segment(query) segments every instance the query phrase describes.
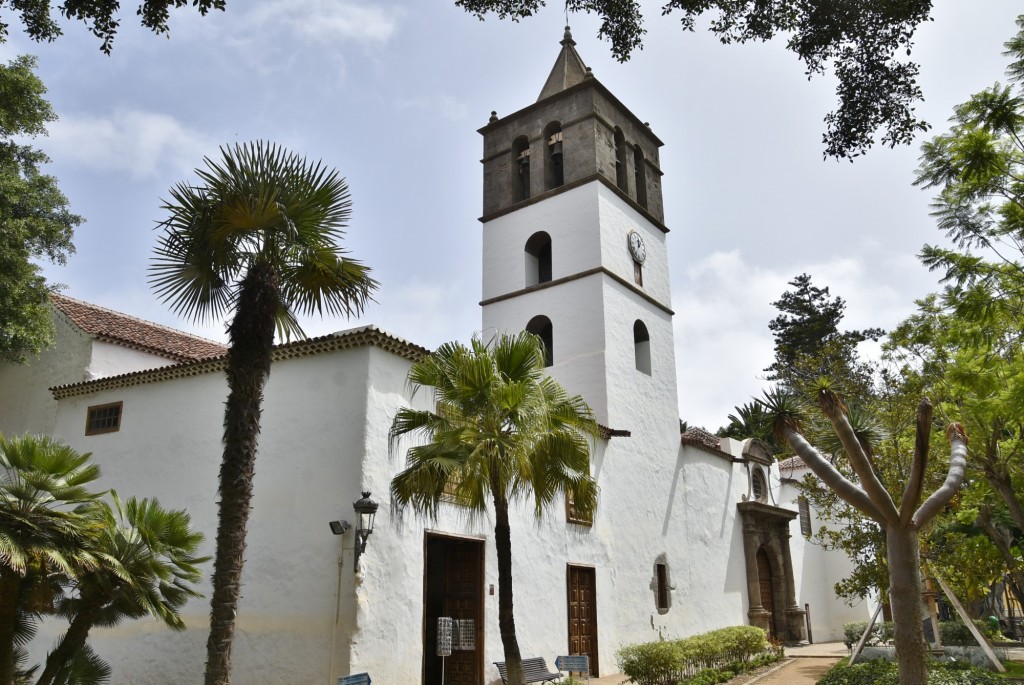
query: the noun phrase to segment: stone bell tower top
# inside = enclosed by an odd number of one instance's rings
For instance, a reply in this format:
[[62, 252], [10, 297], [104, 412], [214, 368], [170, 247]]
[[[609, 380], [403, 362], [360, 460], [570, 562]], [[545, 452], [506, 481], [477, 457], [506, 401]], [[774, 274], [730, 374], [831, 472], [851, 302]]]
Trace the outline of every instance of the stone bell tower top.
[[538, 102], [569, 88], [583, 82], [584, 79], [592, 76], [576, 50], [569, 26], [566, 26], [563, 39], [560, 43], [563, 47], [549, 76], [538, 98]]
[[659, 228], [665, 231], [658, 151], [662, 143], [650, 129], [597, 80], [578, 54], [570, 30], [566, 27], [561, 50], [536, 102], [501, 119], [493, 112], [488, 124], [478, 131], [484, 136], [484, 203], [482, 220], [486, 221], [542, 199], [593, 181], [599, 181], [612, 189]]

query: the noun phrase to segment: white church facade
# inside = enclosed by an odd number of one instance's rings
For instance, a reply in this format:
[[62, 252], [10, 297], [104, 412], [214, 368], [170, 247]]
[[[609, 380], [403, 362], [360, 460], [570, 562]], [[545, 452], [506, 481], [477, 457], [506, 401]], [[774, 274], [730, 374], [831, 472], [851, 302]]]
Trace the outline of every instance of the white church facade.
[[[832, 583], [849, 569], [849, 560], [823, 551], [804, 538], [798, 492], [761, 443], [716, 437], [696, 428], [680, 436], [669, 278], [657, 136], [598, 81], [582, 62], [567, 29], [559, 56], [537, 102], [482, 127], [484, 177], [482, 331], [534, 331], [545, 341], [551, 375], [590, 404], [605, 432], [595, 443], [591, 469], [601, 492], [593, 520], [580, 520], [565, 502], [536, 519], [529, 505], [513, 513], [512, 530], [515, 619], [523, 656], [588, 654], [594, 676], [616, 673], [615, 652], [620, 645], [688, 635], [729, 625], [758, 624], [784, 642], [839, 640], [843, 623], [868, 617], [867, 606], [849, 608], [831, 594]], [[257, 685], [326, 685], [349, 673], [366, 672], [378, 683], [481, 685], [500, 682], [492, 662], [503, 660], [497, 620], [497, 571], [491, 521], [468, 519], [456, 503], [445, 504], [437, 521], [395, 516], [389, 502], [389, 481], [404, 465], [403, 454], [389, 454], [387, 433], [397, 408], [430, 398], [410, 398], [405, 374], [429, 350], [375, 328], [365, 327], [278, 346], [267, 388], [234, 656], [235, 682]], [[223, 346], [66, 297], [53, 299], [58, 344], [30, 366], [0, 366], [0, 433], [47, 432], [92, 455], [103, 471], [102, 485], [125, 495], [156, 497], [167, 507], [187, 508], [213, 551], [225, 384]], [[209, 603], [197, 599], [184, 612], [189, 629], [178, 634], [145, 620], [93, 632], [89, 643], [114, 666], [114, 683], [182, 683], [201, 679]], [[374, 532], [354, 569], [354, 530], [334, 536], [327, 522], [354, 519], [352, 505], [366, 491], [379, 503]], [[462, 620], [461, 644], [442, 662], [434, 647], [438, 616]]]

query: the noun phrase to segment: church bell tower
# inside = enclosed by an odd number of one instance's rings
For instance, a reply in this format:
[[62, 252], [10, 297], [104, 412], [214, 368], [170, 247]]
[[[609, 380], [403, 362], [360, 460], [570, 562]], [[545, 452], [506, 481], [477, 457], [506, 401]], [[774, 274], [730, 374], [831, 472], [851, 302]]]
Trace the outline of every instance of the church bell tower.
[[580, 57], [567, 26], [557, 59], [536, 102], [500, 119], [495, 113], [480, 131], [484, 141], [482, 330], [508, 332], [526, 329], [541, 336], [547, 348], [549, 371], [571, 393], [584, 395], [602, 425], [634, 432], [647, 427], [665, 437], [663, 450], [678, 444], [678, 420], [671, 304], [659, 158], [660, 138], [596, 79]]

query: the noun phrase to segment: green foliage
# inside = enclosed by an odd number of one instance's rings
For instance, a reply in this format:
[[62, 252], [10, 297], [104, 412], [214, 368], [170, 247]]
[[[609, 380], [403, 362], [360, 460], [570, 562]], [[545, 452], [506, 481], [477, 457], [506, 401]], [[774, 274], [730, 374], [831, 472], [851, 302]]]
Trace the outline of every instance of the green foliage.
[[83, 220], [68, 210], [68, 201], [58, 188], [56, 179], [41, 172], [41, 166], [50, 161], [41, 151], [20, 142], [25, 138], [46, 134], [46, 124], [57, 118], [45, 97], [46, 88], [34, 73], [36, 62], [34, 57], [22, 56], [0, 66], [0, 361], [23, 363], [31, 356], [36, 356], [52, 341], [53, 331], [48, 299], [49, 288], [36, 261], [42, 259], [64, 265], [68, 254], [73, 252], [72, 238], [74, 229]]
[[697, 685], [711, 685], [728, 680], [738, 673], [765, 665], [781, 659], [782, 651], [769, 643], [763, 630], [748, 625], [722, 629], [680, 640], [662, 641], [622, 646], [616, 653], [619, 669], [638, 685], [675, 685], [679, 682]]
[[13, 664], [26, 680], [40, 668], [24, 669], [24, 648], [34, 635], [40, 616], [56, 616], [68, 621], [69, 629], [49, 656], [36, 682], [40, 685], [102, 683], [110, 679], [110, 668], [84, 643], [93, 625], [115, 626], [125, 619], [154, 615], [176, 630], [185, 626], [178, 612], [190, 598], [199, 596], [192, 586], [203, 579], [198, 565], [207, 560], [195, 554], [204, 536], [192, 530], [187, 512], [165, 510], [154, 500], [121, 500], [112, 492], [110, 504], [100, 499], [105, 494], [92, 489], [100, 475], [99, 468], [89, 462], [91, 454], [80, 454], [61, 442], [42, 436], [0, 437], [0, 590], [7, 597], [18, 597], [16, 602], [0, 602], [0, 665], [5, 671]]
[[[890, 146], [909, 144], [917, 133], [928, 129], [928, 124], [917, 118], [912, 105], [923, 97], [917, 83], [918, 65], [903, 58], [910, 53], [916, 27], [929, 19], [932, 3], [928, 0], [902, 0], [898, 2], [811, 3], [789, 0], [768, 3], [755, 0], [669, 0], [662, 6], [662, 14], [680, 13], [683, 30], [694, 31], [700, 16], [713, 15], [708, 27], [724, 44], [768, 40], [784, 35], [787, 48], [805, 64], [807, 76], [822, 75], [831, 70], [837, 81], [838, 109], [826, 116], [825, 155], [840, 158], [853, 158], [867, 151], [874, 144], [876, 132], [883, 129], [881, 143]], [[610, 42], [613, 56], [625, 62], [634, 51], [641, 48], [645, 32], [640, 3], [635, 0], [567, 0], [567, 11], [592, 13], [602, 18], [598, 35]], [[516, 22], [531, 16], [547, 3], [543, 0], [457, 0], [455, 4], [483, 20], [489, 14]]]
[[318, 162], [314, 163], [271, 143], [258, 142], [222, 147], [220, 160], [204, 159], [206, 168], [195, 170], [201, 182], [181, 182], [171, 189], [171, 199], [162, 206], [169, 216], [159, 224], [165, 230], [158, 241], [150, 271], [153, 289], [176, 313], [197, 320], [220, 320], [236, 307], [244, 279], [259, 265], [272, 272], [276, 291], [272, 305], [279, 334], [303, 336], [296, 314], [357, 315], [361, 312], [378, 286], [365, 265], [348, 257], [342, 243], [352, 208], [347, 184], [337, 171]]
[[408, 376], [415, 393], [425, 389], [433, 394], [434, 406], [431, 410], [399, 409], [389, 433], [390, 448], [394, 451], [403, 437], [419, 434], [430, 441], [407, 449], [407, 468], [392, 479], [391, 491], [397, 506], [435, 517], [442, 501], [453, 499], [470, 511], [484, 512], [497, 493], [511, 500], [532, 497], [537, 515], [561, 493], [570, 495], [579, 516], [590, 516], [596, 504], [597, 486], [590, 473], [590, 449], [587, 438], [598, 434], [598, 427], [582, 396], [571, 396], [545, 372], [543, 347], [537, 337], [525, 332], [512, 336], [504, 335], [490, 345], [475, 337], [469, 347], [454, 342], [443, 344], [431, 355], [413, 365]]
[[[939, 631], [942, 644], [949, 646], [977, 646], [977, 642], [967, 627], [960, 621], [939, 621]], [[894, 635], [893, 624], [889, 622], [876, 622], [864, 646], [886, 645], [892, 643]], [[844, 643], [849, 650], [859, 641], [867, 626], [867, 621], [844, 623]], [[986, 622], [979, 619], [974, 621], [975, 626], [990, 640], [1002, 639], [998, 629], [994, 631]]]
[[[895, 663], [880, 659], [855, 664], [851, 666], [843, 660], [829, 671], [822, 679], [818, 681], [818, 685], [899, 685], [898, 671]], [[983, 670], [964, 663], [956, 662], [945, 663], [931, 662], [928, 666], [928, 684], [933, 685], [998, 685], [1006, 681], [989, 671]]]
[[769, 380], [779, 380], [794, 388], [810, 391], [820, 379], [827, 377], [833, 385], [833, 389], [849, 396], [861, 396], [870, 385], [871, 369], [859, 361], [856, 346], [866, 340], [877, 340], [883, 333], [882, 329], [874, 328], [857, 331], [840, 331], [846, 305], [842, 298], [830, 296], [828, 287], [818, 288], [812, 284], [810, 275], [804, 273], [788, 283], [794, 289], [786, 292], [772, 305], [780, 312], [769, 324], [775, 343], [775, 361], [766, 369]]
[[[54, 7], [63, 18], [81, 20], [90, 32], [101, 40], [101, 50], [109, 54], [120, 22], [116, 15], [120, 8], [120, 0], [64, 0]], [[0, 0], [0, 11], [7, 10], [18, 16], [27, 35], [35, 41], [53, 41], [62, 34], [62, 29], [53, 17], [54, 11], [49, 0], [35, 0], [28, 2], [13, 0]], [[224, 10], [226, 0], [149, 0], [142, 0], [136, 12], [142, 25], [157, 34], [168, 34], [169, 9], [191, 5], [204, 15], [212, 9]], [[5, 42], [9, 32], [9, 24], [0, 20], [0, 43]]]

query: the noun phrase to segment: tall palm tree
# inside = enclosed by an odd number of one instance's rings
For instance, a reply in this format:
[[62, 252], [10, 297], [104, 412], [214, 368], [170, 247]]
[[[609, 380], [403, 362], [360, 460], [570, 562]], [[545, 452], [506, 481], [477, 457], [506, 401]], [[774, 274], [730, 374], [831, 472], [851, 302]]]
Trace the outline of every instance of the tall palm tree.
[[428, 440], [407, 450], [407, 467], [391, 481], [392, 504], [399, 511], [406, 507], [434, 519], [446, 493], [473, 512], [483, 513], [493, 506], [499, 590], [499, 624], [510, 685], [524, 685], [521, 659], [513, 616], [512, 555], [508, 504], [532, 496], [537, 516], [560, 494], [570, 496], [582, 517], [591, 514], [596, 504], [596, 484], [590, 473], [590, 436], [598, 435], [598, 426], [589, 407], [580, 396], [571, 396], [553, 379], [545, 375], [545, 352], [538, 337], [525, 332], [512, 336], [503, 335], [489, 346], [476, 337], [468, 348], [459, 343], [448, 343], [410, 368], [409, 381], [414, 393], [424, 388], [433, 392], [434, 410], [400, 409], [388, 434], [392, 452], [402, 437], [416, 434]]
[[25, 601], [32, 601], [31, 611], [42, 611], [52, 603], [50, 579], [55, 573], [70, 577], [97, 564], [93, 549], [100, 527], [94, 512], [98, 495], [87, 486], [99, 477], [99, 467], [89, 463], [90, 453], [80, 454], [65, 444], [48, 437], [26, 435], [12, 438], [0, 437], [0, 685], [13, 685], [15, 677], [16, 646], [26, 630]]
[[221, 148], [221, 160], [204, 159], [205, 168], [196, 169], [200, 184], [178, 183], [162, 208], [168, 213], [151, 268], [151, 282], [158, 295], [177, 313], [196, 320], [222, 318], [232, 311], [226, 371], [229, 393], [225, 410], [222, 462], [219, 479], [220, 496], [205, 685], [225, 685], [230, 682], [231, 652], [243, 564], [264, 384], [269, 374], [275, 330], [284, 336], [302, 335], [296, 314], [360, 314], [378, 285], [365, 265], [347, 257], [340, 244], [352, 209], [346, 182], [337, 172], [268, 143], [256, 142]]
[[89, 632], [94, 625], [110, 627], [127, 618], [140, 618], [149, 614], [161, 619], [172, 629], [183, 630], [185, 625], [178, 612], [190, 598], [202, 596], [192, 586], [203, 578], [198, 565], [210, 559], [195, 556], [204, 536], [191, 528], [190, 515], [183, 510], [166, 510], [155, 500], [131, 498], [124, 502], [113, 492], [113, 507], [103, 507], [102, 518], [105, 524], [97, 545], [98, 566], [72, 580], [73, 592], [63, 597], [57, 607], [57, 613], [70, 621], [68, 629], [48, 658], [36, 685], [53, 685], [69, 667], [85, 645]]

